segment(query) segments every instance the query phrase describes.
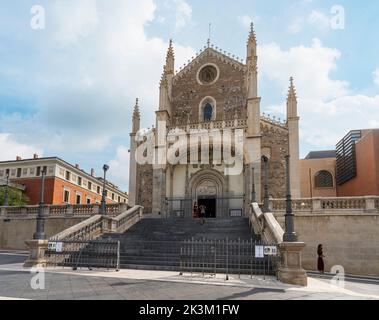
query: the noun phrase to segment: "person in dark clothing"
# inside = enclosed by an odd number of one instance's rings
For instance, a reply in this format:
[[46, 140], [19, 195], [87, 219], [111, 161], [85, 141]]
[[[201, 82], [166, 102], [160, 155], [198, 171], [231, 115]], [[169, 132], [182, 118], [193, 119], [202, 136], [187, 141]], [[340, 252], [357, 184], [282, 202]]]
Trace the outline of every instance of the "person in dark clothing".
[[323, 246], [321, 243], [318, 247], [317, 252], [318, 258], [317, 267], [320, 274], [324, 274], [325, 270], [324, 258], [325, 258], [324, 254], [323, 253]]
[[205, 224], [206, 212], [206, 206], [204, 205], [200, 205], [199, 207], [201, 222], [202, 225]]
[[195, 219], [199, 218], [199, 208], [197, 202], [195, 202], [193, 208], [193, 216]]

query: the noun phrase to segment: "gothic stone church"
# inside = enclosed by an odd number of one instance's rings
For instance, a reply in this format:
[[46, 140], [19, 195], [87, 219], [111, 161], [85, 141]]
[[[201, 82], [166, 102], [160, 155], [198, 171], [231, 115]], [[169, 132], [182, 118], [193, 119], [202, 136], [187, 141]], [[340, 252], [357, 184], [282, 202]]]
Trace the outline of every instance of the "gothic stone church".
[[[252, 25], [248, 39], [246, 64], [212, 45], [208, 44], [191, 62], [178, 72], [174, 71], [175, 59], [173, 46], [171, 40], [160, 85], [160, 95], [159, 108], [156, 112], [157, 125], [150, 130], [157, 131], [158, 121], [166, 121], [168, 135], [170, 131], [179, 129], [187, 135], [193, 129], [213, 130], [217, 129], [243, 132], [243, 161], [242, 170], [236, 175], [225, 174], [225, 164], [216, 163], [211, 160], [208, 164], [191, 162], [174, 164], [140, 164], [134, 157], [140, 143], [135, 139], [140, 133], [140, 114], [137, 100], [133, 115], [133, 128], [131, 133], [129, 202], [132, 206], [136, 204], [144, 206], [146, 213], [151, 213], [155, 216], [192, 216], [192, 208], [195, 203], [206, 206], [208, 218], [222, 218], [245, 215], [252, 200], [254, 189], [258, 203], [263, 200], [264, 169], [263, 156], [268, 157], [268, 181], [270, 198], [285, 198], [285, 156], [290, 155], [291, 190], [294, 198], [300, 198], [299, 171], [299, 118], [297, 112], [297, 100], [292, 78], [287, 99], [287, 120], [282, 122], [261, 114], [260, 106], [261, 102], [258, 92], [258, 64], [256, 36]], [[154, 146], [155, 150], [160, 148], [159, 142]], [[194, 152], [188, 148], [188, 154]]]

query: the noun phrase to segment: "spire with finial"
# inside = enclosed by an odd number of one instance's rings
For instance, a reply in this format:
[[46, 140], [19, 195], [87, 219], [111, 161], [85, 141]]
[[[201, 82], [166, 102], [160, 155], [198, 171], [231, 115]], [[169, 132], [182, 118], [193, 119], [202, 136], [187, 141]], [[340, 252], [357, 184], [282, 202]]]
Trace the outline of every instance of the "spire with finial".
[[294, 85], [294, 80], [292, 76], [290, 78], [290, 84], [288, 92], [288, 100], [292, 99], [295, 100], [297, 99], [295, 86]]
[[257, 44], [255, 31], [253, 22], [251, 22], [249, 35], [247, 45], [247, 57], [252, 57], [256, 56], [257, 50]]
[[288, 92], [287, 103], [287, 119], [295, 118], [298, 116], [297, 111], [297, 101], [296, 90], [294, 84], [294, 80], [292, 76], [290, 79], [290, 84]]
[[169, 47], [167, 52], [166, 61], [166, 72], [168, 73], [172, 72], [173, 74], [175, 67], [175, 55], [174, 53], [173, 42], [171, 38], [169, 42]]
[[254, 27], [254, 23], [252, 22], [251, 21], [250, 27], [249, 40], [248, 38], [249, 43], [250, 41], [256, 43], [256, 35]]
[[132, 133], [137, 133], [139, 131], [140, 127], [140, 115], [139, 104], [139, 100], [140, 99], [136, 98], [136, 102], [134, 107], [133, 116], [133, 129]]

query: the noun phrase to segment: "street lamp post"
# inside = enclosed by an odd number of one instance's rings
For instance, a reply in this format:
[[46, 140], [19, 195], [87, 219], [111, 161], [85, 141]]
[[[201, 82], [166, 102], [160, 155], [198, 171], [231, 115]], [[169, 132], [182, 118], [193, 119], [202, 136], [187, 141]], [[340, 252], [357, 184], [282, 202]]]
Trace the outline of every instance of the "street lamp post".
[[45, 237], [44, 227], [45, 221], [44, 212], [44, 191], [45, 183], [46, 171], [42, 170], [41, 182], [40, 193], [40, 202], [38, 210], [37, 221], [36, 228], [36, 232], [33, 236], [34, 241], [35, 240], [45, 240], [46, 236]]
[[104, 174], [102, 198], [101, 203], [101, 213], [102, 215], [106, 215], [107, 214], [106, 205], [106, 174], [110, 167], [109, 166], [105, 164], [103, 167]]
[[264, 183], [264, 197], [263, 208], [263, 212], [265, 213], [270, 211], [269, 206], [269, 195], [268, 176], [268, 167], [269, 161], [268, 157], [264, 156], [262, 156], [262, 160], [264, 163], [264, 170], [265, 174]]
[[256, 201], [256, 196], [255, 181], [255, 172], [254, 167], [251, 168], [252, 174], [252, 199], [252, 203], [255, 203]]
[[9, 174], [7, 174], [6, 179], [5, 197], [4, 198], [4, 206], [9, 206]]
[[286, 242], [297, 242], [297, 236], [294, 230], [294, 216], [292, 208], [292, 199], [290, 183], [290, 157], [288, 154], [286, 157], [286, 204], [285, 225], [285, 233], [283, 237], [283, 241]]

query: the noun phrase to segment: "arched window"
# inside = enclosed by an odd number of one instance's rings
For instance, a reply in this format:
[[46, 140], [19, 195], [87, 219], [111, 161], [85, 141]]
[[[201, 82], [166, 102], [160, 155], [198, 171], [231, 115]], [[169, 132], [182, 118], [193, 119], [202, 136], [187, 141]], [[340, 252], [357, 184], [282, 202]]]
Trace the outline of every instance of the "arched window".
[[205, 107], [204, 105], [203, 113], [204, 117], [203, 118], [205, 122], [209, 122], [212, 121], [213, 115], [213, 108], [211, 104], [210, 103], [206, 103]]
[[334, 187], [334, 183], [332, 174], [330, 172], [323, 170], [318, 172], [315, 175], [315, 187], [318, 188], [332, 188]]

